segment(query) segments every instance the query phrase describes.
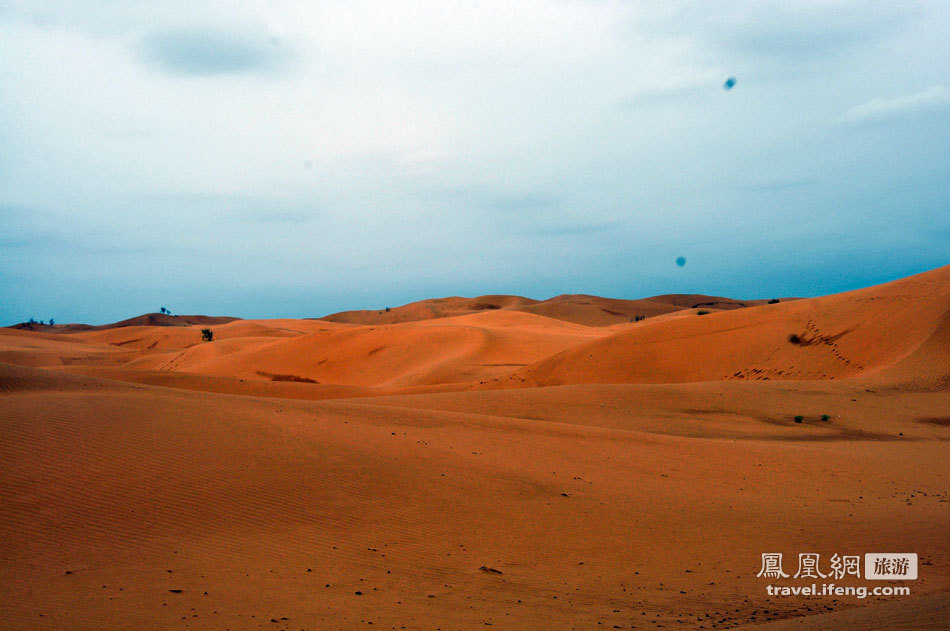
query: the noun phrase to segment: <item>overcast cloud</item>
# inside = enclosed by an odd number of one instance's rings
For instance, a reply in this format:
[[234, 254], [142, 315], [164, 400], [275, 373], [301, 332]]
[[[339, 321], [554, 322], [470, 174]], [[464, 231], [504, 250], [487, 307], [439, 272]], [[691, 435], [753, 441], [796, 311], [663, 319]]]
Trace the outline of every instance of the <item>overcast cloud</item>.
[[950, 263], [950, 2], [931, 2], [647, 3], [592, 0], [325, 2], [0, 2], [0, 325], [34, 318], [103, 323], [168, 306], [175, 312], [253, 317], [321, 315], [348, 308], [381, 308], [432, 296], [515, 293], [543, 299], [563, 292], [631, 298], [670, 292], [705, 292], [747, 297], [822, 294], [880, 282]]

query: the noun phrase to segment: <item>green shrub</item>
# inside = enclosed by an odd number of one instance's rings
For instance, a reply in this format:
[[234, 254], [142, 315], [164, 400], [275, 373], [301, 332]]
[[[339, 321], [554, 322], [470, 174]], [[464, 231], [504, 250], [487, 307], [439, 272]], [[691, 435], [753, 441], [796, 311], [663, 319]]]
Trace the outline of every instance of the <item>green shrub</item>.
[[821, 419], [822, 421], [826, 422], [830, 421], [830, 416], [827, 414], [822, 414]]
[[213, 331], [209, 328], [205, 328], [201, 330], [201, 336], [203, 341], [207, 342], [211, 342], [213, 339]]
[[768, 304], [776, 304], [780, 302], [780, 300], [776, 298], [774, 298], [770, 300], [769, 299]]
[[705, 310], [701, 310], [697, 312], [697, 315], [706, 315], [710, 313], [709, 311]]
[[797, 423], [802, 423], [804, 418], [802, 415], [799, 415], [794, 417], [794, 422]]

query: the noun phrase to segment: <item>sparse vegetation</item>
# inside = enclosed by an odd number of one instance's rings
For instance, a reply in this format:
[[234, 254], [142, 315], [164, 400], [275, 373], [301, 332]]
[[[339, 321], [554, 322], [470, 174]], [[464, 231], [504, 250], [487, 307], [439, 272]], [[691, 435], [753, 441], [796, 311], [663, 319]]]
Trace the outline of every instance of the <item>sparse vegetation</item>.
[[386, 307], [385, 310], [386, 312], [390, 312], [391, 310], [391, 308], [390, 307]]
[[54, 326], [55, 324], [55, 320], [52, 318], [49, 319], [49, 324], [50, 326]]
[[213, 339], [213, 331], [209, 328], [205, 328], [201, 330], [201, 336], [203, 341], [207, 342], [211, 342]]
[[646, 316], [644, 315], [637, 315], [635, 316], [634, 317], [634, 322], [638, 322], [644, 320]]
[[257, 371], [258, 375], [269, 378], [272, 381], [292, 382], [316, 384], [320, 382], [313, 379], [290, 374], [276, 374], [263, 371]]
[[827, 414], [822, 414], [821, 419], [822, 421], [826, 422], [830, 421], [830, 416]]
[[167, 312], [167, 310], [163, 305], [160, 309], [160, 313], [162, 314], [166, 314]]
[[770, 300], [769, 299], [768, 304], [776, 304], [780, 302], [780, 300], [776, 298], [774, 298]]
[[803, 343], [802, 338], [797, 334], [793, 333], [788, 336], [788, 341], [793, 344], [797, 345], [801, 345]]
[[701, 310], [697, 312], [697, 315], [706, 315], [710, 313], [710, 311], [706, 310]]
[[801, 415], [799, 415], [794, 417], [794, 422], [799, 424], [803, 422], [804, 417]]

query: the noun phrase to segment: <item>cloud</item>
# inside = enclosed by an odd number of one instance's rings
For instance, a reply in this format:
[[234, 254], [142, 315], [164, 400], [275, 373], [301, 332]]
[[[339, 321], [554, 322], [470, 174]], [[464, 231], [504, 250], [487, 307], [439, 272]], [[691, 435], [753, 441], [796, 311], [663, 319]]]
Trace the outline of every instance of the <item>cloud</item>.
[[816, 185], [820, 180], [816, 178], [801, 177], [803, 178], [779, 178], [762, 181], [745, 183], [739, 186], [739, 190], [754, 192], [764, 192], [769, 193], [789, 191], [796, 191]]
[[398, 163], [408, 166], [416, 166], [425, 165], [442, 162], [452, 157], [453, 153], [440, 149], [429, 148], [425, 149], [421, 149], [405, 153], [397, 158]]
[[532, 189], [520, 191], [498, 186], [471, 185], [467, 186], [448, 186], [424, 189], [413, 192], [410, 196], [420, 199], [432, 201], [442, 204], [465, 205], [478, 209], [510, 213], [555, 209], [563, 205], [566, 200], [564, 196], [553, 190], [540, 191]]
[[597, 223], [584, 223], [557, 225], [542, 227], [537, 227], [521, 230], [520, 232], [526, 235], [540, 237], [575, 237], [585, 235], [594, 235], [605, 232], [619, 230], [622, 226], [621, 222], [617, 221], [608, 221]]
[[262, 72], [276, 69], [286, 61], [290, 53], [282, 47], [279, 40], [263, 35], [254, 35], [203, 28], [190, 28], [156, 32], [149, 35], [140, 42], [138, 54], [142, 60], [152, 64], [171, 74], [197, 76], [208, 76]]
[[950, 88], [943, 85], [935, 85], [926, 91], [889, 98], [875, 98], [848, 110], [839, 117], [840, 121], [847, 124], [858, 124], [868, 122], [874, 122], [908, 115], [919, 112], [950, 106]]

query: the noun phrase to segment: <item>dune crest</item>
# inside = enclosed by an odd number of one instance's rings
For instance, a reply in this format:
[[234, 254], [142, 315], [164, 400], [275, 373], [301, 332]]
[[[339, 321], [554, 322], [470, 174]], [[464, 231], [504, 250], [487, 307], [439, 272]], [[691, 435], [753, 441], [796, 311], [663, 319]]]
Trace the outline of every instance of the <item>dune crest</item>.
[[[507, 380], [514, 384], [536, 386], [576, 383], [668, 383], [741, 379], [766, 380], [839, 379], [873, 374], [902, 362], [904, 380], [946, 381], [947, 362], [939, 362], [939, 347], [946, 347], [948, 318], [950, 314], [950, 266], [882, 285], [835, 295], [672, 320], [644, 321], [642, 325], [572, 348], [520, 370]], [[916, 354], [932, 356], [936, 362], [913, 362]]]

